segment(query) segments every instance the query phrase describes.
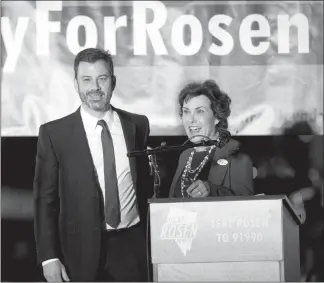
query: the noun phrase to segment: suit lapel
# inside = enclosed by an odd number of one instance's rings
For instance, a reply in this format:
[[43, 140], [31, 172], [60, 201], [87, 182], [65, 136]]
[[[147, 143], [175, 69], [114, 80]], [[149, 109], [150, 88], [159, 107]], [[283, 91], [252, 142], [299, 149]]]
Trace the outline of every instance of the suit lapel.
[[83, 174], [88, 174], [92, 177], [94, 181], [100, 189], [99, 179], [98, 181], [96, 170], [93, 161], [91, 153], [86, 134], [82, 120], [80, 110], [80, 106], [73, 116], [71, 131], [71, 137], [73, 141], [72, 143], [74, 148], [78, 154], [78, 159], [82, 162]]
[[239, 144], [238, 142], [234, 140], [230, 140], [225, 146], [221, 148], [217, 147], [214, 156], [212, 160], [211, 168], [209, 172], [208, 180], [213, 184], [220, 186], [222, 185], [226, 174], [229, 168], [230, 164], [230, 162], [231, 154], [238, 148]]
[[[89, 172], [100, 189], [100, 186], [95, 167], [93, 161], [91, 153], [86, 134], [82, 120], [80, 110], [80, 106], [76, 112], [75, 112], [72, 120], [71, 135], [75, 149], [79, 154], [80, 160], [82, 160], [84, 172]], [[128, 152], [135, 150], [135, 142], [136, 128], [130, 117], [126, 115], [121, 111], [119, 109], [113, 108], [114, 112], [115, 110], [119, 116], [121, 123], [125, 139], [126, 146]], [[136, 187], [137, 178], [136, 169], [136, 158], [129, 158], [131, 173], [134, 185]]]
[[[126, 145], [128, 153], [134, 150], [135, 149], [135, 145], [136, 139], [135, 141], [136, 133], [136, 127], [130, 117], [123, 112], [116, 108], [112, 107], [114, 111], [116, 111], [119, 116], [121, 123], [125, 140]], [[135, 189], [136, 188], [137, 178], [136, 162], [136, 158], [134, 157], [130, 157], [129, 159], [132, 178], [134, 185]]]
[[189, 157], [189, 155], [192, 150], [193, 149], [188, 149], [184, 151], [180, 156], [177, 169], [172, 182], [170, 189], [169, 197], [174, 197], [175, 195], [175, 188], [182, 172], [183, 172], [183, 170]]

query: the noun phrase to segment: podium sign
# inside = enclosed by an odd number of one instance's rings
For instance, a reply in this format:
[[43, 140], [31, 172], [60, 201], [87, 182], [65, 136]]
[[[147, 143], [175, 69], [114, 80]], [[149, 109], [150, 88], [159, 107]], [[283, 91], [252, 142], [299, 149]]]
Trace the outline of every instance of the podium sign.
[[[284, 253], [289, 249], [297, 249], [298, 253], [292, 252], [298, 259], [294, 261], [294, 267], [299, 270], [299, 250], [298, 221], [287, 199], [282, 197], [227, 197], [185, 201], [183, 199], [151, 200], [150, 207], [151, 255], [155, 276], [155, 281], [174, 281], [178, 280], [187, 281], [203, 280], [222, 281], [227, 280], [240, 281], [245, 280], [249, 281], [255, 280], [287, 281], [288, 273], [284, 274], [285, 260], [290, 256]], [[294, 236], [291, 243], [285, 243], [284, 238], [287, 233]]]

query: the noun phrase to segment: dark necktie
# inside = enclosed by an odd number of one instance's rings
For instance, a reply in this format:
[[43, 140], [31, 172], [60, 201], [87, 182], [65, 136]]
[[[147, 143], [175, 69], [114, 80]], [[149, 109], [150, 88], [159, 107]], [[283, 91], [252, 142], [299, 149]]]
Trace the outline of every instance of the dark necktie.
[[104, 120], [99, 120], [97, 124], [102, 126], [101, 138], [102, 142], [103, 153], [104, 165], [105, 189], [105, 217], [106, 223], [110, 225], [111, 227], [116, 228], [120, 222], [120, 207], [118, 189], [118, 185], [116, 171], [114, 150], [112, 137], [108, 127]]

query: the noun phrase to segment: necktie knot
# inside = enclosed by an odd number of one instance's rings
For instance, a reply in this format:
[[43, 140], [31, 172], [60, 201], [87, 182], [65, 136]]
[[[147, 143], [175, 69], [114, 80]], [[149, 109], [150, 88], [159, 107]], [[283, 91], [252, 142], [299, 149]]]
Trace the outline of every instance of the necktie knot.
[[108, 128], [107, 124], [105, 120], [99, 120], [97, 123], [97, 125], [99, 125], [104, 128], [107, 129]]

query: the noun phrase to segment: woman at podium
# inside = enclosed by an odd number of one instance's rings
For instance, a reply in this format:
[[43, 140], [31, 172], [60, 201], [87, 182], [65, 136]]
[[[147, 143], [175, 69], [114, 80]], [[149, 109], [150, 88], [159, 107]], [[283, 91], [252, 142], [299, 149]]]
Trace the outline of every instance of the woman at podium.
[[211, 80], [201, 82], [195, 82], [187, 84], [180, 92], [178, 98], [183, 126], [188, 137], [192, 143], [197, 144], [194, 148], [190, 148], [184, 151], [180, 156], [177, 169], [170, 188], [169, 197], [176, 197], [183, 198], [190, 197], [195, 198], [213, 196], [228, 196], [253, 195], [253, 169], [251, 159], [246, 155], [239, 152], [239, 142], [230, 138], [230, 134], [227, 130], [228, 126], [228, 118], [231, 112], [230, 108], [231, 100], [229, 96], [219, 88], [215, 81]]

